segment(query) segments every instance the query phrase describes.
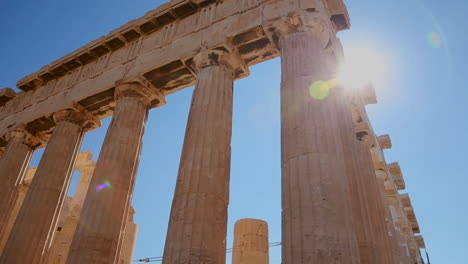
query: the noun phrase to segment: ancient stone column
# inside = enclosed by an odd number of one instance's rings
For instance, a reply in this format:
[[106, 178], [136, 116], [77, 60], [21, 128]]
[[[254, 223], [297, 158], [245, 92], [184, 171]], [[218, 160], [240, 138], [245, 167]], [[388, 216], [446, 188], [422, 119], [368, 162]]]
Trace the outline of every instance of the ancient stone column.
[[356, 136], [359, 143], [355, 149], [354, 155], [357, 160], [362, 179], [365, 183], [363, 193], [364, 198], [367, 202], [369, 210], [370, 224], [368, 228], [371, 230], [375, 242], [376, 250], [376, 263], [383, 263], [392, 264], [397, 263], [392, 250], [392, 245], [388, 235], [389, 232], [385, 215], [385, 205], [382, 197], [376, 175], [370, 150], [371, 147], [375, 147], [375, 142], [372, 138], [369, 126], [365, 123], [363, 115], [365, 111], [364, 107], [359, 98], [356, 96], [356, 100], [353, 104]]
[[234, 230], [234, 239], [232, 257], [232, 264], [269, 264], [269, 251], [268, 228], [267, 222], [255, 219], [241, 219], [235, 223]]
[[361, 141], [356, 150], [355, 154], [358, 160], [363, 179], [365, 182], [363, 194], [368, 203], [370, 214], [370, 218], [371, 224], [368, 228], [372, 228], [372, 232], [375, 240], [377, 260], [375, 263], [390, 264], [397, 263], [392, 251], [391, 241], [389, 241], [387, 224], [385, 216], [385, 208], [380, 193], [380, 189], [376, 178], [371, 156], [369, 146], [366, 142]]
[[233, 97], [233, 84], [235, 68], [238, 64], [235, 57], [224, 51], [214, 50], [200, 53], [194, 59], [194, 67], [197, 72], [197, 83], [193, 95], [177, 180], [176, 188], [172, 206], [163, 259], [164, 264], [190, 263], [195, 264], [220, 264], [225, 263], [227, 222], [227, 212], [229, 196], [229, 179], [230, 175], [232, 115]]
[[[0, 160], [0, 237], [0, 241], [4, 240], [7, 235], [6, 228], [14, 206], [19, 189], [31, 159], [33, 150], [38, 144], [38, 140], [31, 136], [27, 131], [18, 129], [9, 133], [7, 137], [8, 144], [4, 154]], [[2, 252], [2, 248], [0, 245], [0, 253]]]
[[370, 199], [367, 185], [369, 185], [366, 178], [367, 174], [366, 168], [361, 165], [362, 160], [359, 156], [361, 147], [356, 137], [354, 127], [351, 102], [352, 98], [351, 92], [340, 90], [336, 92], [341, 93], [340, 100], [336, 101], [337, 120], [339, 124], [339, 129], [342, 141], [343, 157], [345, 161], [345, 166], [349, 184], [350, 194], [350, 199], [352, 207], [352, 214], [359, 250], [360, 264], [384, 263], [377, 261], [377, 252], [376, 243], [374, 235], [375, 230], [371, 218], [372, 211], [369, 205]]
[[389, 202], [387, 196], [385, 189], [385, 182], [388, 176], [387, 172], [380, 170], [376, 170], [376, 175], [379, 193], [381, 195], [381, 199], [383, 203], [385, 220], [387, 228], [388, 234], [388, 239], [390, 243], [391, 252], [395, 260], [399, 259], [400, 255], [398, 241], [395, 228], [390, 210]]
[[283, 264], [314, 263], [318, 264], [341, 263], [359, 263], [358, 249], [352, 219], [348, 179], [343, 154], [342, 141], [340, 137], [340, 130], [335, 103], [342, 95], [330, 88], [335, 66], [330, 63], [327, 48], [335, 40], [327, 18], [318, 16], [313, 13], [306, 13], [290, 18], [283, 26], [279, 34], [282, 63], [281, 103], [282, 145], [282, 260]]
[[164, 97], [160, 91], [154, 88], [149, 84], [137, 82], [126, 82], [117, 85], [115, 93], [116, 104], [112, 121], [108, 129], [98, 161], [88, 191], [66, 263], [72, 264], [91, 263], [102, 263], [113, 264], [118, 260], [125, 230], [125, 225], [130, 206], [142, 144], [142, 139], [149, 109], [153, 105], [161, 105], [164, 101]]
[[134, 250], [136, 245], [136, 241], [138, 229], [138, 226], [135, 224], [134, 219], [135, 210], [132, 206], [128, 215], [127, 226], [126, 226], [123, 240], [123, 244], [121, 252], [120, 260], [119, 264], [130, 264], [134, 263], [134, 257], [133, 259]]
[[80, 176], [77, 188], [73, 198], [65, 201], [64, 209], [68, 206], [69, 211], [62, 210], [58, 227], [60, 231], [57, 230], [54, 240], [48, 254], [46, 263], [60, 264], [64, 264], [68, 255], [71, 243], [80, 217], [81, 209], [83, 205], [96, 164], [92, 159], [92, 154], [88, 151], [79, 153], [74, 169], [80, 172]]
[[0, 263], [23, 263], [34, 264], [43, 262], [53, 237], [64, 200], [66, 196], [76, 156], [80, 148], [84, 131], [96, 126], [100, 122], [77, 105], [78, 110], [63, 110], [54, 114], [56, 126], [51, 136], [21, 208], [0, 259]]

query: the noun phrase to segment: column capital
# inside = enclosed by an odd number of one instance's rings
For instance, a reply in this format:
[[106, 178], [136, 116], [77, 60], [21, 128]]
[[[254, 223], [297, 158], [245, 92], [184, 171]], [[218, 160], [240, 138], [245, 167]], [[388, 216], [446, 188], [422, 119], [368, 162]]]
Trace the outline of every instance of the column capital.
[[122, 98], [127, 97], [133, 97], [142, 99], [148, 106], [150, 108], [158, 107], [166, 104], [165, 94], [159, 89], [155, 88], [150, 82], [143, 78], [136, 78], [138, 79], [128, 80], [116, 82], [115, 94], [114, 95], [116, 102]]
[[89, 131], [97, 128], [101, 126], [100, 120], [87, 110], [83, 107], [77, 103], [73, 103], [72, 107], [53, 113], [53, 118], [56, 123], [67, 122], [75, 124], [81, 127], [86, 131]]
[[248, 69], [246, 65], [239, 55], [232, 51], [232, 52], [228, 51], [225, 47], [220, 47], [218, 48], [205, 50], [198, 53], [193, 59], [191, 65], [195, 72], [199, 72], [201, 69], [206, 68], [212, 66], [217, 66], [222, 65], [228, 67], [232, 72], [235, 77], [248, 73]]
[[38, 137], [35, 136], [28, 131], [24, 125], [22, 125], [11, 131], [7, 132], [6, 136], [5, 134], [5, 139], [9, 142], [15, 142], [27, 145], [28, 146], [32, 149], [35, 149], [44, 144], [44, 141]]
[[330, 21], [326, 16], [320, 13], [313, 11], [303, 10], [305, 11], [298, 12], [291, 15], [285, 19], [279, 22], [274, 33], [279, 40], [279, 44], [281, 47], [281, 41], [289, 36], [293, 35], [295, 33], [306, 32], [310, 32], [320, 39], [323, 49], [331, 48], [331, 43], [333, 35], [333, 31], [331, 26]]

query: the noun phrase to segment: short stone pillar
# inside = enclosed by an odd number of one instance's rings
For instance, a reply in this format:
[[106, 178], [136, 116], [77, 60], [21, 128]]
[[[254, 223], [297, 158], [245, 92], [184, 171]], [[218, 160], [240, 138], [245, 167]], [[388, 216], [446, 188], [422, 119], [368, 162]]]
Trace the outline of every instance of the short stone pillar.
[[269, 264], [269, 251], [268, 228], [267, 222], [255, 219], [241, 219], [235, 223], [234, 230], [234, 238], [232, 258], [232, 264]]
[[77, 228], [75, 232], [66, 263], [71, 264], [94, 263], [116, 263], [119, 259], [121, 249], [132, 197], [142, 145], [142, 139], [149, 109], [154, 106], [160, 106], [166, 102], [162, 92], [143, 80], [136, 80], [117, 84], [115, 95], [116, 104], [113, 117], [108, 129], [83, 206]]
[[76, 157], [80, 148], [84, 131], [99, 126], [100, 122], [84, 109], [77, 106], [76, 110], [69, 109], [60, 111], [54, 114], [56, 124], [47, 146], [18, 215], [3, 252], [0, 258], [0, 263], [21, 263], [36, 264], [43, 263], [53, 239], [56, 227], [70, 181]]

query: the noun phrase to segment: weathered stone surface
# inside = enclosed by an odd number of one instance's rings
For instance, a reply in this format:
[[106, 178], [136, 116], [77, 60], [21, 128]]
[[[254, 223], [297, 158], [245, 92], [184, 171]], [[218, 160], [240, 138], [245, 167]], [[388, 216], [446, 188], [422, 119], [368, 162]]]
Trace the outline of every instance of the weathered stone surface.
[[[0, 159], [0, 170], [1, 174], [0, 189], [0, 241], [6, 239], [6, 237], [9, 232], [7, 229], [7, 224], [12, 213], [16, 199], [19, 194], [20, 187], [30, 162], [35, 144], [34, 141], [34, 137], [26, 131], [23, 130], [11, 131], [7, 136], [8, 144], [5, 153]], [[0, 254], [2, 251], [3, 247], [0, 243]]]
[[16, 96], [16, 92], [13, 89], [9, 88], [4, 88], [0, 89], [0, 107], [4, 105], [9, 101], [15, 97]]
[[154, 99], [163, 104], [164, 100], [159, 91], [148, 87], [141, 87], [143, 84], [131, 82], [132, 83], [122, 83], [117, 87], [115, 112], [107, 133], [85, 200], [81, 214], [66, 263], [115, 263], [119, 258], [129, 210], [142, 144], [142, 138], [149, 108]]
[[[280, 42], [282, 61], [281, 108], [282, 172], [282, 263], [359, 263], [358, 247], [352, 221], [348, 182], [341, 144], [339, 125], [336, 116], [335, 102], [340, 99], [340, 94], [333, 90], [324, 96], [312, 94], [310, 90], [327, 83], [333, 76], [333, 67], [330, 63], [326, 49], [328, 42], [333, 41], [331, 37], [332, 32], [327, 21], [320, 17], [305, 14], [305, 17], [293, 17], [281, 32], [282, 38]], [[299, 32], [291, 32], [296, 26], [301, 28]]]
[[60, 264], [64, 264], [67, 258], [73, 236], [77, 226], [85, 196], [88, 190], [90, 181], [94, 171], [96, 164], [92, 159], [92, 154], [88, 151], [79, 153], [74, 170], [80, 171], [80, 177], [77, 188], [73, 197], [66, 197], [70, 198], [65, 201], [64, 209], [68, 207], [68, 211], [62, 210], [52, 245], [49, 250], [46, 263]]
[[33, 264], [43, 262], [46, 256], [46, 252], [52, 240], [69, 184], [76, 156], [81, 145], [84, 129], [81, 125], [87, 125], [89, 121], [72, 114], [62, 114], [57, 115], [57, 125], [54, 130], [49, 143], [42, 157], [35, 176], [16, 219], [15, 223], [0, 258], [0, 263], [29, 263]]
[[269, 264], [269, 250], [268, 229], [268, 225], [266, 221], [255, 219], [241, 219], [236, 222], [234, 228], [234, 239], [232, 255], [232, 264]]
[[[64, 203], [57, 226], [53, 242], [47, 254], [47, 259], [44, 263], [57, 264], [64, 264], [66, 259], [79, 218], [85, 195], [88, 190], [89, 184], [96, 164], [92, 159], [92, 154], [88, 151], [79, 153], [77, 159], [74, 170], [80, 172], [80, 179], [75, 193], [73, 197], [67, 196]], [[137, 226], [133, 221], [134, 208], [132, 208], [128, 218], [128, 224], [129, 228], [126, 229], [122, 251], [122, 256], [119, 264], [129, 264], [133, 263], [133, 251], [134, 251]], [[38, 167], [34, 167], [27, 170], [26, 175], [20, 186], [16, 202], [6, 226], [6, 234], [10, 233], [25, 197], [29, 189], [30, 184]], [[0, 248], [2, 248], [9, 236], [4, 236], [0, 240]]]
[[367, 159], [366, 153], [362, 151], [362, 145], [356, 138], [352, 116], [351, 97], [341, 88], [335, 88], [340, 95], [340, 100], [336, 101], [335, 106], [337, 114], [338, 128], [340, 132], [341, 145], [350, 192], [351, 210], [359, 251], [360, 263], [386, 263], [376, 254], [381, 252], [377, 250], [377, 245], [375, 237], [375, 233], [381, 231], [376, 229], [372, 220], [372, 214], [376, 212], [370, 210], [375, 209], [369, 204], [373, 198], [370, 191], [367, 186], [372, 185], [369, 181], [369, 171], [367, 166], [362, 162], [372, 162]]
[[232, 64], [235, 60], [232, 59], [233, 55], [226, 52], [214, 52], [209, 50], [201, 53], [195, 60], [198, 79], [193, 95], [176, 186], [164, 252], [163, 263], [168, 264], [187, 263], [202, 264], [225, 264], [227, 221], [227, 210], [229, 198], [229, 189], [231, 146], [231, 140], [234, 68]]
[[[147, 13], [144, 17], [130, 22], [104, 37], [100, 38], [44, 67], [38, 72], [21, 79], [17, 86], [26, 92], [20, 93], [0, 108], [0, 136], [22, 123], [30, 123], [71, 106], [76, 101], [101, 118], [111, 115], [114, 102], [111, 91], [119, 80], [132, 79], [142, 75], [154, 85], [167, 93], [171, 93], [194, 84], [197, 77], [186, 64], [203, 48], [216, 48], [228, 42], [240, 55], [248, 66], [279, 56], [278, 50], [265, 33], [272, 30], [277, 21], [301, 9], [314, 9], [329, 18], [338, 14], [343, 15], [347, 21], [346, 7], [339, 1], [329, 1], [332, 7], [324, 6], [320, 1], [312, 0], [307, 3], [303, 0], [226, 0], [222, 1], [173, 1]], [[249, 34], [249, 32], [263, 32], [263, 34]], [[235, 78], [245, 77], [247, 75], [240, 75]], [[50, 132], [45, 126], [44, 131]]]
[[9, 215], [5, 215], [5, 217], [8, 217], [5, 224], [2, 224], [3, 230], [2, 234], [0, 238], [0, 256], [8, 239], [10, 233], [23, 202], [33, 177], [37, 169], [37, 166], [28, 170], [25, 175], [23, 180], [19, 186], [14, 204], [11, 210]]

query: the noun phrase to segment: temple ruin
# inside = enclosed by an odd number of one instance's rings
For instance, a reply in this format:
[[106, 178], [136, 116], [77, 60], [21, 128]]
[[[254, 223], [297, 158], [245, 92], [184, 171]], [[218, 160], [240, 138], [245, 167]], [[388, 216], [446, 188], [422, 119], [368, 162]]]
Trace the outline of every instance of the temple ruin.
[[[249, 66], [281, 56], [281, 76], [282, 264], [314, 263], [423, 264], [419, 249], [425, 247], [409, 195], [400, 192], [406, 188], [402, 171], [397, 163], [386, 164], [384, 151], [392, 146], [390, 136], [377, 136], [372, 128], [364, 106], [376, 103], [376, 97], [371, 86], [352, 91], [333, 82], [337, 66], [343, 58], [343, 51], [336, 32], [350, 28], [350, 18], [342, 0], [172, 0], [77, 50], [59, 59], [18, 81], [19, 94], [9, 87], [0, 90], [0, 264], [85, 263], [130, 264], [136, 233], [131, 202], [149, 108], [164, 107], [167, 95], [195, 84], [162, 262], [166, 264], [220, 264], [226, 262], [226, 241], [231, 149], [233, 81], [249, 76]], [[265, 222], [236, 224], [237, 233], [255, 237], [259, 251], [235, 242], [233, 263], [268, 263], [268, 229]], [[96, 164], [88, 153], [79, 153], [84, 133], [100, 127], [100, 119], [113, 116]], [[66, 197], [74, 169], [81, 171], [80, 184], [74, 198]], [[38, 167], [28, 170], [32, 153], [41, 148], [45, 150]], [[253, 251], [246, 259], [235, 252], [240, 249]], [[108, 182], [112, 182], [112, 191], [100, 191]], [[256, 224], [261, 233], [252, 232]]]

